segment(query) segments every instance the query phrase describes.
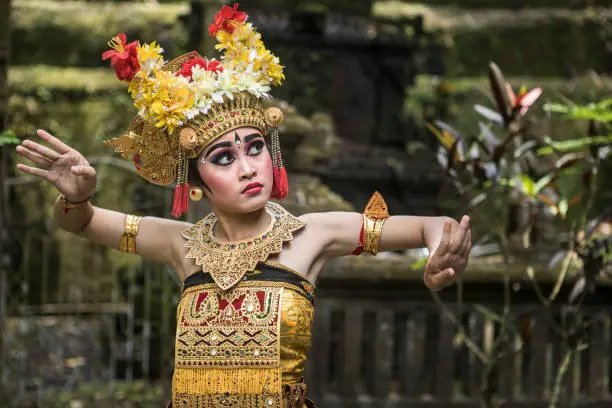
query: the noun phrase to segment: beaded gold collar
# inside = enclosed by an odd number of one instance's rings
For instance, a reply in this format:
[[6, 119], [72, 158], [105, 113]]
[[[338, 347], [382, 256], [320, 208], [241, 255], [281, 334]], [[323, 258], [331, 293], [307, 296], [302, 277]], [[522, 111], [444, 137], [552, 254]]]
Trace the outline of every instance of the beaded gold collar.
[[215, 214], [211, 213], [194, 225], [183, 231], [182, 235], [187, 241], [184, 246], [189, 249], [186, 258], [195, 259], [196, 265], [201, 266], [204, 273], [209, 273], [220, 289], [227, 290], [233, 287], [243, 278], [246, 273], [255, 269], [258, 263], [266, 261], [269, 256], [280, 252], [284, 242], [292, 240], [294, 232], [304, 227], [307, 223], [292, 215], [277, 203], [267, 202], [265, 209], [272, 218], [270, 229], [261, 235], [249, 240], [237, 242], [219, 242], [213, 237], [214, 228], [217, 221]]

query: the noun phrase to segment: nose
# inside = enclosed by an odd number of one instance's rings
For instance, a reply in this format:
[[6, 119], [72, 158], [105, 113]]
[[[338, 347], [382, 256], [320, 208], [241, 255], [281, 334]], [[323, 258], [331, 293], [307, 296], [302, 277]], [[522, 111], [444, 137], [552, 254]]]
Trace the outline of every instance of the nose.
[[239, 160], [239, 176], [241, 180], [245, 179], [249, 179], [253, 178], [256, 174], [256, 172], [255, 168], [252, 164], [248, 158], [243, 156]]

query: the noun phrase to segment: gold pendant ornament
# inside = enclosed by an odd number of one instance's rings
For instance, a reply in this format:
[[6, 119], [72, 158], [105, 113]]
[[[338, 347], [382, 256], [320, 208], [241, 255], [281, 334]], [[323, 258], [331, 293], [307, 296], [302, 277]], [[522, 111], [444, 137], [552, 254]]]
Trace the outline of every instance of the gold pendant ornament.
[[204, 273], [209, 273], [219, 288], [225, 291], [233, 287], [240, 282], [246, 273], [255, 269], [258, 263], [266, 261], [271, 254], [275, 254], [281, 251], [283, 243], [293, 239], [293, 233], [304, 227], [306, 223], [290, 213], [277, 203], [267, 202], [265, 209], [271, 217], [271, 226], [264, 234], [249, 240], [237, 242], [218, 242], [213, 235], [217, 219], [213, 212], [183, 232], [182, 236], [187, 240], [184, 247], [189, 248], [186, 258], [195, 260], [196, 265], [201, 266]]
[[201, 188], [197, 186], [193, 186], [190, 188], [189, 195], [190, 199], [193, 201], [200, 201], [203, 197], [203, 192]]

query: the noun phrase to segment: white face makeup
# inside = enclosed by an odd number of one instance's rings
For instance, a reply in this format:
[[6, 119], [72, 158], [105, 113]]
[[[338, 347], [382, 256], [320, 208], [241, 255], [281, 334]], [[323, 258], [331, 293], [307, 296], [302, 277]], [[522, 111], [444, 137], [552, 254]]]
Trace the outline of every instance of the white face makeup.
[[198, 162], [198, 170], [203, 181], [208, 188], [206, 195], [215, 207], [233, 212], [249, 212], [261, 207], [268, 201], [272, 190], [273, 176], [271, 159], [261, 132], [254, 128], [246, 127], [229, 132], [221, 137], [203, 152]]

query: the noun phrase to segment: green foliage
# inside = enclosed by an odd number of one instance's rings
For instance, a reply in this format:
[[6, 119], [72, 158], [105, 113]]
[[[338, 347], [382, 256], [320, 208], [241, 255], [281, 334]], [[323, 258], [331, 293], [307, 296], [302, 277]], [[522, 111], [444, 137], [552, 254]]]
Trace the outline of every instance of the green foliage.
[[[517, 336], [511, 322], [516, 312], [511, 310], [509, 266], [514, 255], [520, 256], [525, 266], [525, 275], [531, 280], [545, 313], [552, 313], [549, 307], [557, 298], [573, 263], [578, 259], [581, 263], [579, 277], [565, 301], [572, 305], [571, 328], [556, 329], [564, 339], [573, 338], [566, 356], [588, 347], [590, 322], [583, 319], [580, 307], [587, 296], [593, 294], [598, 277], [607, 274], [612, 250], [612, 237], [597, 238], [594, 232], [601, 226], [605, 230], [611, 207], [599, 214], [593, 211], [598, 193], [604, 185], [596, 179], [612, 155], [612, 137], [602, 136], [610, 133], [611, 104], [608, 100], [586, 104], [546, 105], [549, 112], [561, 113], [563, 121], [571, 120], [581, 123], [583, 137], [566, 138], [561, 142], [552, 140], [551, 136], [534, 131], [526, 114], [540, 95], [540, 88], [515, 92], [495, 63], [490, 63], [488, 73], [489, 91], [494, 107], [475, 104], [473, 109], [480, 118], [477, 129], [461, 132], [447, 123], [437, 120], [428, 129], [439, 140], [438, 161], [448, 174], [450, 181], [467, 203], [473, 224], [483, 226], [488, 242], [498, 248], [506, 266], [503, 315], [495, 319], [501, 323], [492, 350], [483, 349], [486, 370], [492, 372], [502, 368], [499, 348], [508, 334]], [[550, 215], [554, 216], [556, 256], [549, 254], [552, 261], [565, 258], [551, 293], [544, 295], [534, 272], [533, 259], [528, 251], [542, 253], [534, 233]], [[496, 391], [489, 377], [485, 376], [481, 387], [484, 406], [492, 406]], [[557, 372], [552, 400], [559, 399], [561, 386], [567, 367], [562, 364], [554, 368]], [[462, 302], [459, 291], [458, 305]], [[551, 260], [549, 268], [556, 266]], [[435, 295], [438, 305], [442, 301]], [[463, 332], [469, 331], [459, 324]]]
[[585, 105], [584, 106], [573, 103], [567, 104], [551, 103], [546, 105], [545, 109], [551, 112], [560, 113], [567, 119], [586, 120], [591, 120], [599, 122], [612, 122], [612, 98], [597, 102], [593, 102]]
[[5, 130], [7, 131], [0, 132], [0, 146], [7, 145], [19, 144], [20, 143], [20, 139], [16, 137], [15, 133], [11, 130]]
[[[487, 76], [453, 79], [442, 79], [426, 76], [419, 76], [415, 87], [409, 90], [406, 105], [407, 111], [427, 122], [436, 118], [452, 124], [458, 132], [470, 134], [474, 129], [478, 129], [482, 116], [473, 109], [475, 105], [490, 106], [492, 101]], [[517, 88], [524, 86], [528, 89], [539, 87], [543, 88], [543, 96], [537, 101], [532, 110], [537, 113], [550, 100], [569, 100], [578, 105], [586, 105], [595, 100], [601, 100], [612, 92], [612, 78], [589, 75], [569, 80], [561, 78], [510, 77], [506, 79]], [[534, 114], [529, 117], [531, 131], [536, 134], [546, 134], [563, 128], [563, 132], [557, 132], [555, 139], [559, 140], [576, 137], [584, 133], [584, 124], [574, 120], [568, 120], [562, 114], [548, 115]]]

